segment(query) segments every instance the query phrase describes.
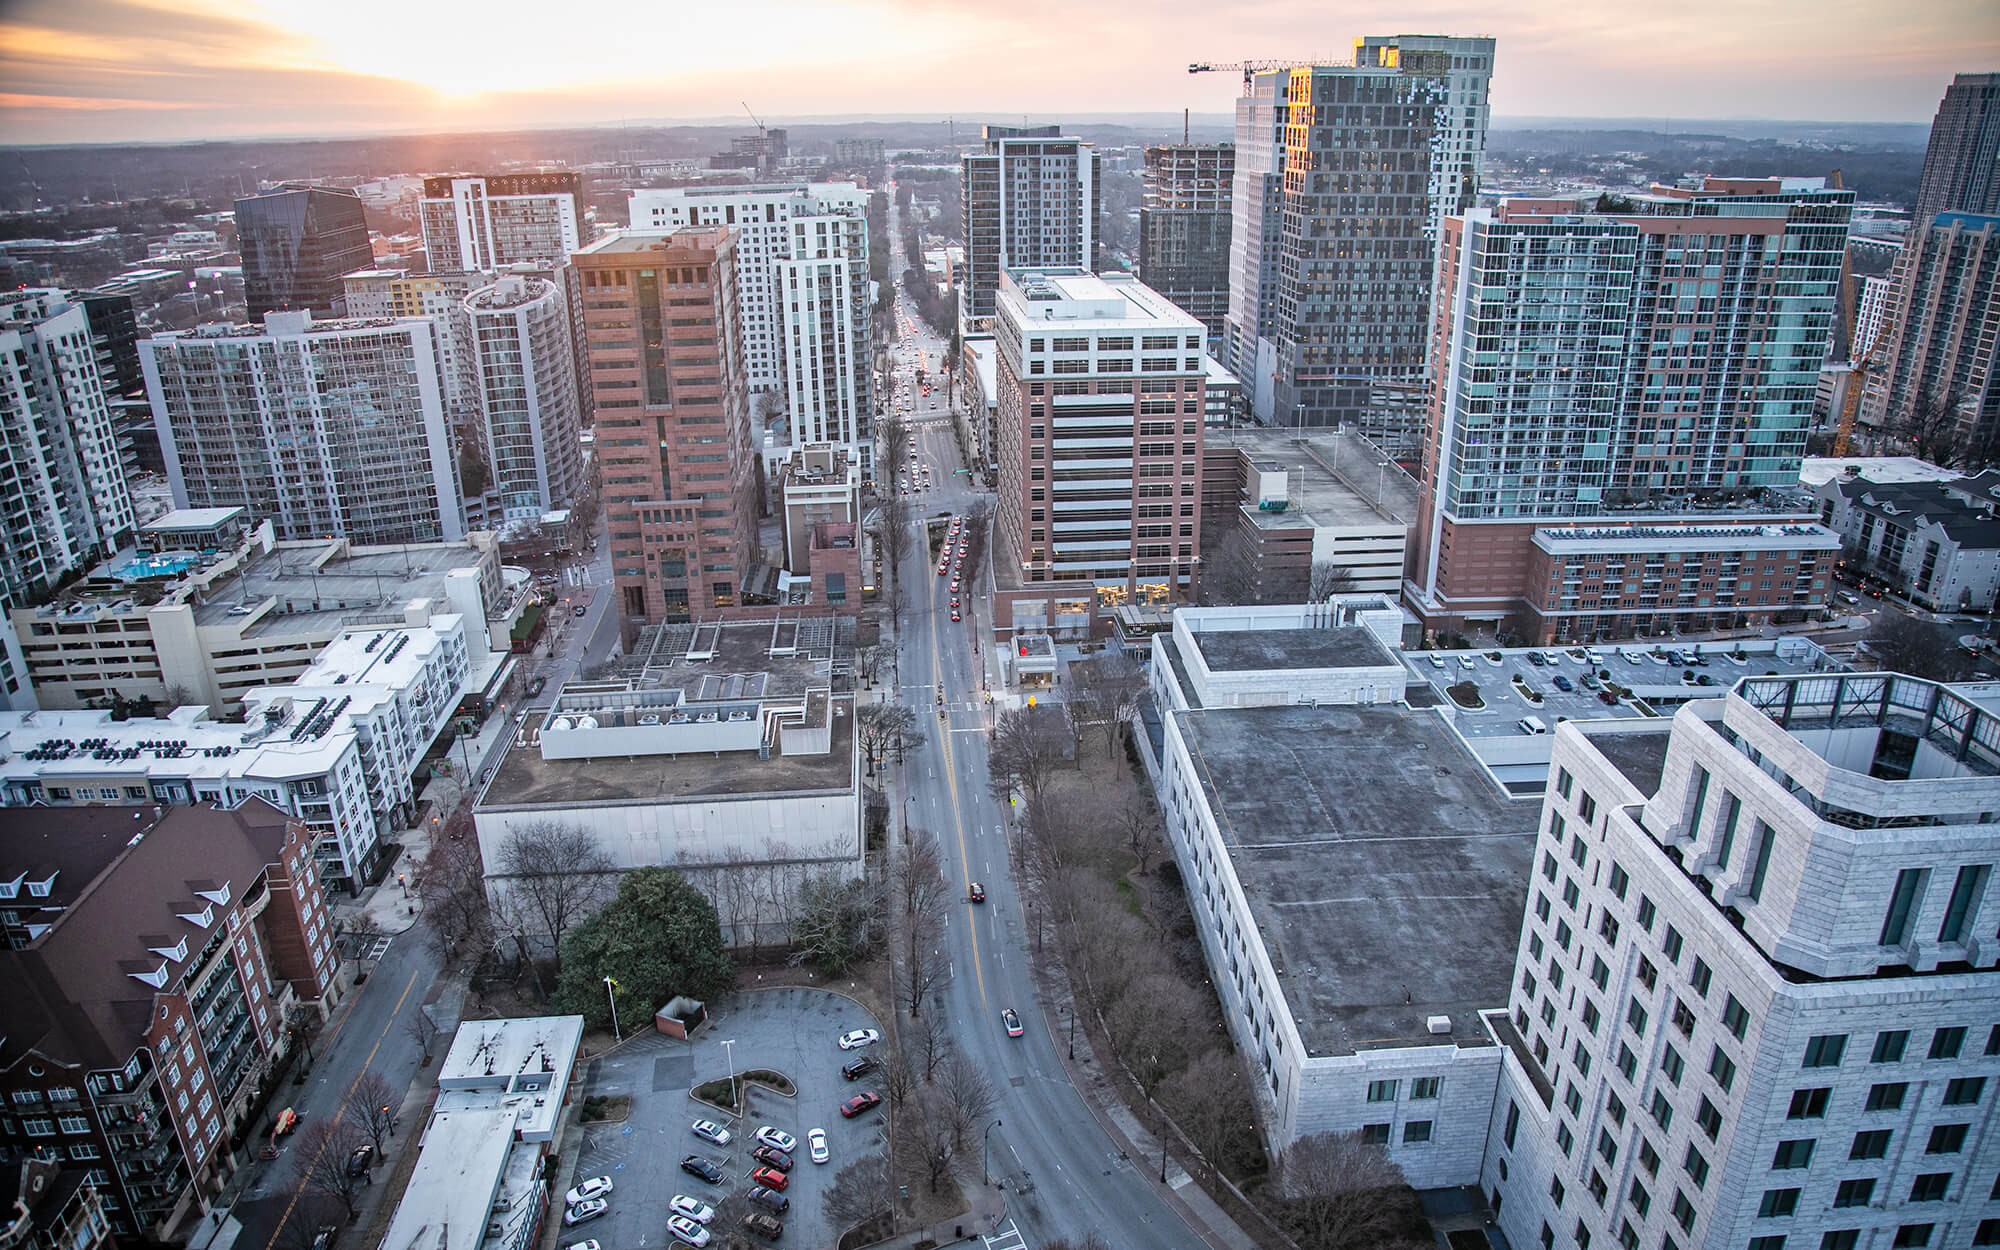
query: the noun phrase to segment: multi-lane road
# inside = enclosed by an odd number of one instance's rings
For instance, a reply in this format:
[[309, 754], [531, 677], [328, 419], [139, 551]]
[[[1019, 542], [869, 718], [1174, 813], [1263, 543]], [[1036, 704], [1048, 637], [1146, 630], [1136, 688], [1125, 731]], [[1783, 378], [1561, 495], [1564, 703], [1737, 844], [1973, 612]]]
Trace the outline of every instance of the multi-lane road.
[[[1010, 871], [1007, 815], [988, 790], [987, 736], [997, 705], [987, 703], [981, 680], [990, 670], [984, 570], [961, 590], [964, 621], [951, 622], [949, 578], [939, 577], [922, 530], [924, 518], [944, 510], [962, 514], [978, 495], [961, 465], [943, 387], [933, 387], [930, 404], [917, 391], [906, 417], [917, 445], [912, 471], [929, 465], [932, 488], [918, 493], [911, 523], [920, 527], [899, 576], [907, 601], [897, 643], [900, 696], [927, 717], [929, 741], [899, 769], [896, 825], [936, 833], [949, 879], [961, 901], [974, 880], [986, 888], [984, 905], [962, 902], [946, 929], [953, 974], [929, 1007], [948, 1018], [960, 1051], [987, 1073], [998, 1096], [982, 1168], [965, 1168], [966, 1184], [980, 1184], [986, 1172], [1007, 1187], [1008, 1215], [1031, 1250], [1058, 1236], [1079, 1239], [1093, 1231], [1130, 1250], [1190, 1250], [1204, 1243], [1163, 1200], [1148, 1160], [1126, 1158], [1099, 1125], [1064, 1071], [1055, 1038], [1036, 1004], [1031, 925]], [[906, 385], [918, 351], [936, 367], [946, 347], [899, 301], [898, 383]], [[1027, 1027], [1020, 1038], [1007, 1038], [1000, 1013], [1011, 1006]], [[891, 271], [903, 272], [899, 254]]]

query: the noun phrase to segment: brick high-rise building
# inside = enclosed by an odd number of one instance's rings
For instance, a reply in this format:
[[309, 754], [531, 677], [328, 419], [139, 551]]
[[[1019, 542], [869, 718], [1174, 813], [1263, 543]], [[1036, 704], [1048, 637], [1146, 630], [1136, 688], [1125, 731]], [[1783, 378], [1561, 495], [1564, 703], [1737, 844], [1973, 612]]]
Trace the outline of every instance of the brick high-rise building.
[[582, 301], [601, 487], [620, 613], [629, 629], [648, 622], [680, 620], [737, 604], [754, 549], [758, 509], [739, 333], [734, 232], [728, 228], [691, 227], [662, 231], [635, 230], [601, 239], [572, 257]]
[[287, 184], [235, 201], [234, 219], [242, 261], [248, 316], [253, 322], [272, 310], [307, 310], [324, 317], [345, 315], [344, 274], [373, 265], [373, 257], [363, 204], [352, 190], [303, 184]]
[[1920, 429], [1927, 448], [1964, 448], [1977, 460], [1991, 460], [2000, 447], [2000, 262], [2000, 216], [1943, 211], [1933, 219], [1912, 228], [1883, 319], [1889, 336], [1881, 351], [1882, 367], [1868, 374], [1860, 412], [1863, 423], [1907, 438]]
[[1008, 269], [1077, 268], [1092, 272], [1100, 266], [1101, 161], [1093, 145], [1061, 133], [1060, 127], [1011, 127], [991, 125], [983, 127], [984, 151], [962, 157], [962, 198], [966, 243], [966, 276], [961, 285], [960, 320], [977, 329], [992, 318], [1002, 273]]
[[1795, 488], [1827, 341], [1853, 195], [1811, 179], [1709, 179], [1700, 189], [1666, 188], [1631, 201], [1514, 200], [1449, 221], [1442, 250], [1430, 421], [1424, 448], [1423, 495], [1406, 596], [1428, 627], [1449, 631], [1505, 627], [1530, 640], [1581, 639], [1764, 623], [1825, 603], [1829, 534], [1768, 493]]
[[0, 952], [0, 1000], [6, 1003], [7, 1035], [0, 1042], [0, 1091], [9, 1109], [0, 1126], [7, 1153], [61, 1157], [98, 1189], [114, 1234], [168, 1240], [205, 1210], [236, 1163], [231, 1140], [248, 1129], [259, 1081], [292, 1046], [291, 1027], [303, 1017], [322, 1016], [340, 989], [333, 928], [307, 830], [258, 798], [234, 808], [110, 806], [0, 814], [0, 863], [13, 949]]
[[1234, 144], [1153, 144], [1146, 147], [1142, 205], [1140, 209], [1138, 273], [1143, 282], [1204, 323], [1212, 345], [1221, 341], [1228, 306]]

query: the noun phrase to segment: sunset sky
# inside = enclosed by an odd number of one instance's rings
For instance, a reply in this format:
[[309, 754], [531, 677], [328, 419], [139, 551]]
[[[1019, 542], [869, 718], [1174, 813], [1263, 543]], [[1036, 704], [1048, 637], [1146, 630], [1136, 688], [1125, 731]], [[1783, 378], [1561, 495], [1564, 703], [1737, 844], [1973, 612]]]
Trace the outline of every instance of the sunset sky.
[[0, 143], [151, 140], [488, 128], [727, 116], [745, 99], [767, 120], [848, 115], [956, 116], [961, 119], [1156, 111], [1228, 112], [1239, 81], [1233, 74], [1187, 75], [1188, 61], [1272, 57], [1346, 59], [1360, 34], [1491, 34], [1500, 40], [1492, 100], [1496, 115], [1928, 122], [1953, 72], [2000, 70], [2000, 4], [1980, 0], [1677, 0], [1659, 5], [1620, 0], [1419, 0], [1334, 6], [1319, 0], [774, 0], [586, 5], [479, 0], [0, 0]]

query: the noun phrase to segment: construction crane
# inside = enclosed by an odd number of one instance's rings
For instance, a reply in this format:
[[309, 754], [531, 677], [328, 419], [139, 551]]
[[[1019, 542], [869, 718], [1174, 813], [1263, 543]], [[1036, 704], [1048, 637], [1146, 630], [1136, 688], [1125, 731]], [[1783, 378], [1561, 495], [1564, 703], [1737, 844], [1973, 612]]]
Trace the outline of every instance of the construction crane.
[[1289, 69], [1297, 66], [1318, 64], [1323, 65], [1348, 64], [1352, 62], [1352, 53], [1345, 57], [1315, 58], [1302, 58], [1298, 57], [1242, 61], [1225, 63], [1192, 62], [1188, 67], [1189, 74], [1197, 74], [1209, 72], [1240, 71], [1242, 75], [1244, 94], [1249, 95], [1254, 74], [1276, 70]]
[[1868, 351], [1852, 361], [1846, 387], [1843, 394], [1832, 452], [1834, 458], [1844, 457], [1847, 453], [1857, 419], [1859, 407], [1870, 376], [1884, 366], [1893, 329], [1891, 319], [1885, 316]]
[[750, 116], [757, 129], [760, 140], [766, 138], [766, 126], [749, 108], [746, 101], [740, 101], [745, 110], [746, 114]]

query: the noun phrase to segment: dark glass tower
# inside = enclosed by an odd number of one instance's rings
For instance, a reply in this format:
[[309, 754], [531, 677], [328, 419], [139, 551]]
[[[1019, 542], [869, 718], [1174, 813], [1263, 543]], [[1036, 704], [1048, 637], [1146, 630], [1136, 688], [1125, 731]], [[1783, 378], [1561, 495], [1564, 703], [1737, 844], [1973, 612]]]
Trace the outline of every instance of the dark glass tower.
[[235, 201], [235, 218], [242, 260], [248, 316], [253, 322], [275, 309], [305, 309], [324, 317], [345, 315], [343, 274], [371, 267], [373, 260], [362, 203], [351, 190], [299, 184], [286, 185]]

